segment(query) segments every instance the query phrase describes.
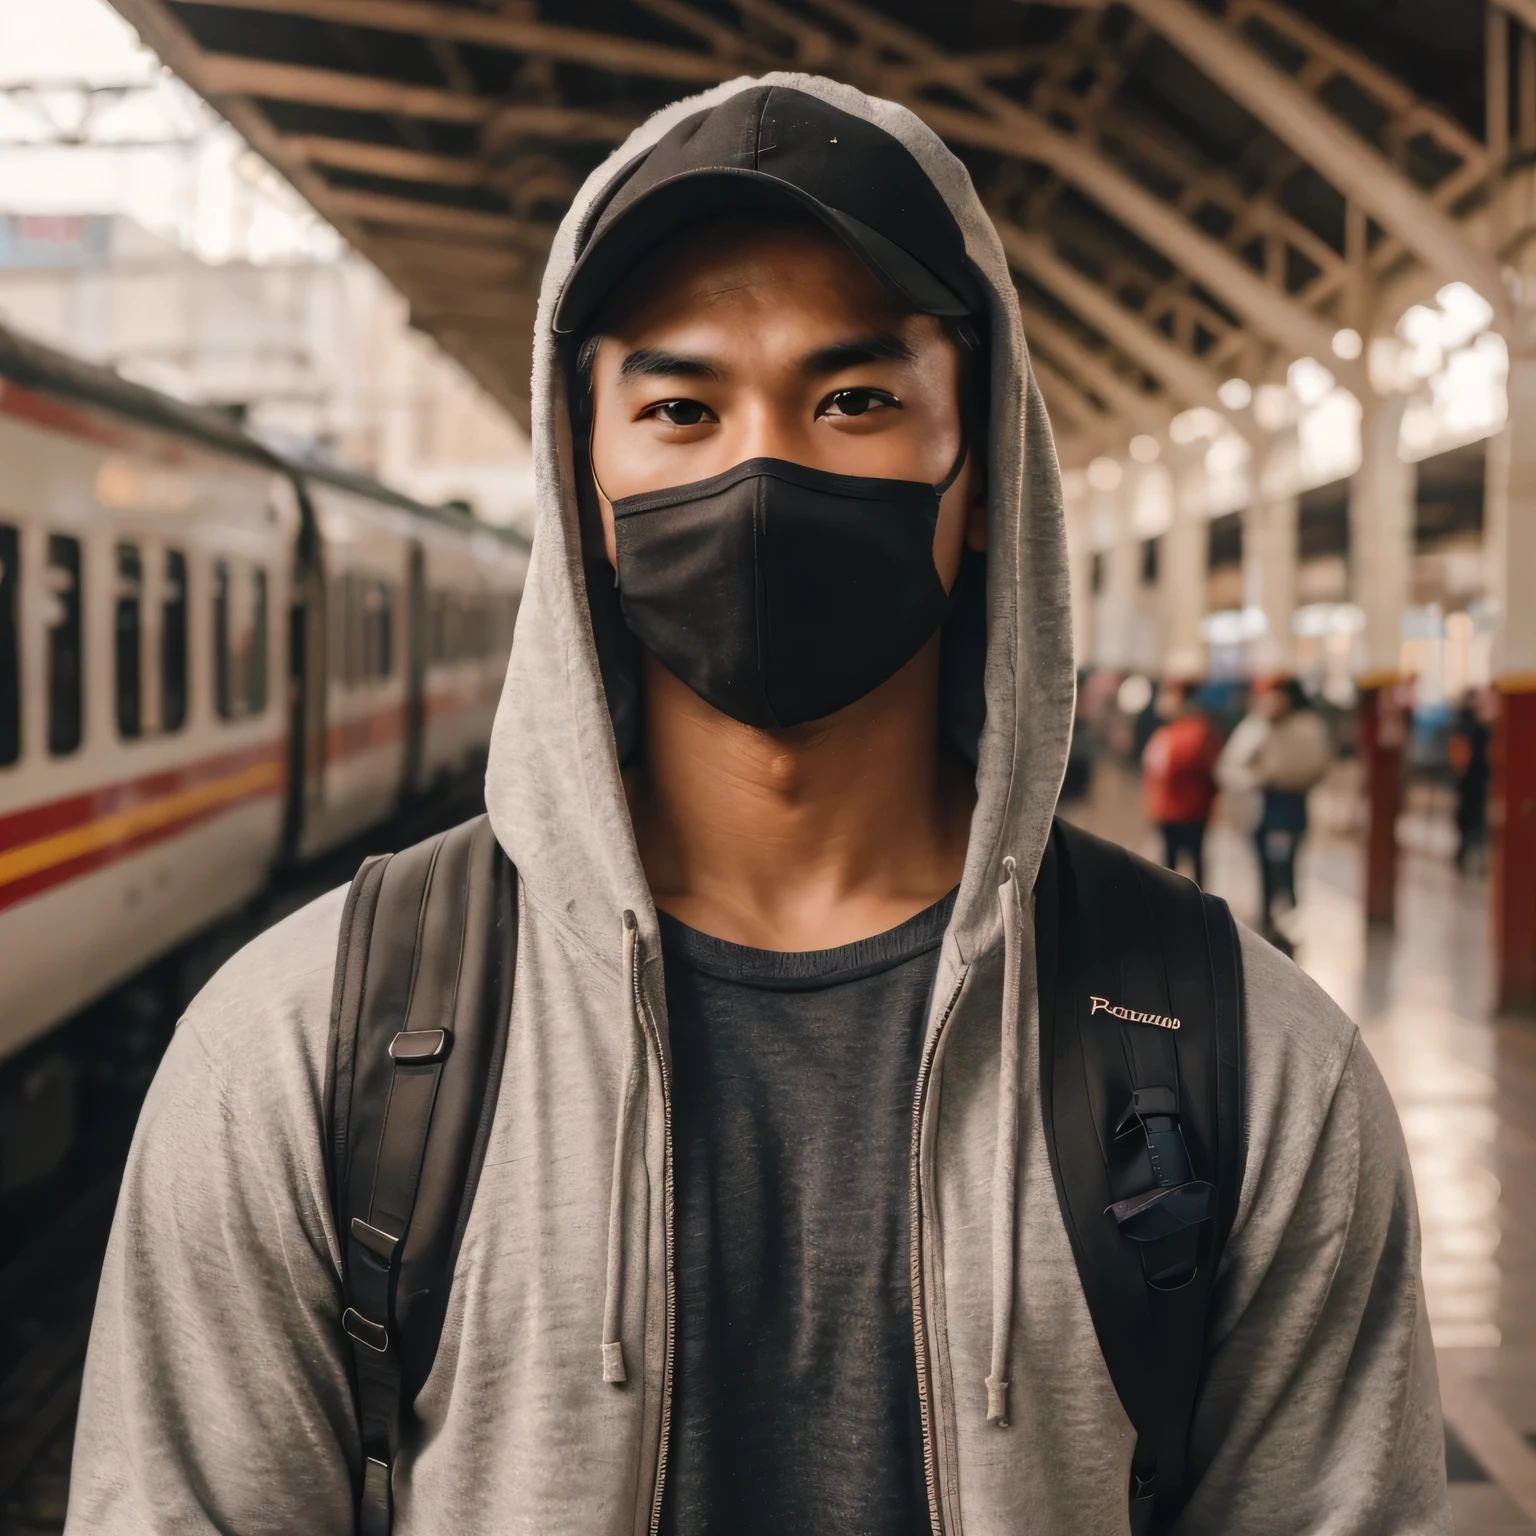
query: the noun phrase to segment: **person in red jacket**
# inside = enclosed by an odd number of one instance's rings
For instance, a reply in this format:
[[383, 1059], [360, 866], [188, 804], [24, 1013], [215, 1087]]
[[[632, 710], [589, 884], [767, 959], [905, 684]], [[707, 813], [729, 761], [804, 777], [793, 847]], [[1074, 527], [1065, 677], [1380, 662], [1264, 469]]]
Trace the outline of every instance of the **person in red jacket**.
[[1196, 883], [1203, 885], [1203, 849], [1205, 833], [1217, 791], [1213, 770], [1222, 746], [1221, 734], [1196, 703], [1193, 683], [1171, 679], [1162, 685], [1157, 707], [1165, 722], [1153, 734], [1143, 752], [1144, 808], [1148, 819], [1158, 825], [1164, 839], [1164, 862], [1169, 868], [1178, 869], [1181, 855], [1188, 853]]

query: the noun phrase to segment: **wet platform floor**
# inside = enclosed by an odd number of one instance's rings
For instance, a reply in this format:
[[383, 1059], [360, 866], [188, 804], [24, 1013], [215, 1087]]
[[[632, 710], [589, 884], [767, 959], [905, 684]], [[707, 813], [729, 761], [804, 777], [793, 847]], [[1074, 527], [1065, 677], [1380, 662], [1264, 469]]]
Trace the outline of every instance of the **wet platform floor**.
[[[1451, 858], [1451, 828], [1433, 815], [1406, 815], [1398, 830], [1402, 853], [1396, 924], [1391, 932], [1366, 930], [1359, 897], [1363, 872], [1358, 841], [1340, 828], [1350, 820], [1346, 803], [1326, 793], [1298, 870], [1298, 906], [1287, 923], [1301, 964], [1356, 1020], [1398, 1104], [1411, 1157], [1423, 1224], [1426, 1299], [1440, 1364], [1452, 1499], [1458, 1536], [1536, 1536], [1536, 1021], [1498, 1018], [1492, 1012], [1486, 880], [1458, 875]], [[1070, 818], [1154, 858], [1159, 840], [1138, 814], [1139, 788], [1134, 778], [1111, 767], [1098, 771], [1088, 802], [1065, 809]], [[1228, 900], [1241, 920], [1255, 923], [1259, 902], [1257, 866], [1248, 838], [1219, 824], [1212, 827], [1207, 853], [1207, 887]]]

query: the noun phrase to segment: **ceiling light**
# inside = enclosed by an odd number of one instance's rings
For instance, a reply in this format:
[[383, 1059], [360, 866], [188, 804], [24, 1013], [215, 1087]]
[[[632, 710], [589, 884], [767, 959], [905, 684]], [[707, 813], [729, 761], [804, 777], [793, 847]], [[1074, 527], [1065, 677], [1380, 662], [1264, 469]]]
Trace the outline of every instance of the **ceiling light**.
[[1222, 418], [1208, 407], [1193, 407], [1174, 417], [1169, 426], [1169, 436], [1176, 445], [1188, 445], [1203, 437], [1215, 437], [1223, 428]]
[[1091, 461], [1087, 470], [1088, 482], [1094, 489], [1107, 492], [1115, 490], [1122, 483], [1123, 473], [1121, 465], [1112, 458], [1100, 456]]
[[1335, 355], [1345, 361], [1355, 361], [1362, 355], [1364, 345], [1362, 335], [1354, 328], [1346, 327], [1336, 332], [1332, 340], [1332, 349]]
[[1287, 374], [1287, 381], [1292, 391], [1303, 406], [1313, 406], [1319, 403], [1331, 393], [1335, 384], [1334, 375], [1314, 358], [1304, 357], [1296, 360], [1290, 367]]
[[1154, 462], [1160, 457], [1161, 447], [1157, 438], [1147, 434], [1143, 434], [1132, 438], [1129, 445], [1129, 451], [1132, 457], [1141, 463], [1149, 464]]
[[1217, 478], [1238, 473], [1246, 467], [1251, 457], [1251, 451], [1247, 442], [1235, 433], [1228, 433], [1215, 440], [1206, 451], [1205, 462], [1208, 473]]
[[1252, 401], [1253, 393], [1251, 385], [1246, 380], [1239, 377], [1233, 377], [1222, 383], [1218, 390], [1218, 397], [1225, 408], [1232, 411], [1240, 411], [1246, 409]]
[[1464, 282], [1456, 281], [1443, 287], [1436, 293], [1436, 301], [1444, 316], [1441, 327], [1441, 344], [1448, 349], [1454, 349], [1464, 345], [1486, 329], [1494, 319], [1493, 307], [1474, 289]]

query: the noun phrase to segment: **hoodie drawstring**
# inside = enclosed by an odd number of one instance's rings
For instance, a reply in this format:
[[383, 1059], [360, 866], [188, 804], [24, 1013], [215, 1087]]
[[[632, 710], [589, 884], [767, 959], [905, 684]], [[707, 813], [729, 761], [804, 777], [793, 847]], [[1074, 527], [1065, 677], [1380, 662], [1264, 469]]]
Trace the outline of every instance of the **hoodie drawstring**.
[[[987, 1421], [1005, 1429], [1009, 1422], [1007, 1373], [1012, 1340], [1015, 1284], [1018, 1147], [1021, 1101], [1020, 1068], [1020, 1014], [1024, 957], [1020, 947], [1033, 948], [1021, 920], [1014, 859], [1003, 860], [1004, 879], [998, 890], [1004, 941], [1004, 964], [996, 1139], [992, 1188], [992, 1328], [990, 1372], [986, 1379]], [[602, 1349], [603, 1381], [623, 1384], [627, 1377], [620, 1337], [625, 1233], [624, 1214], [625, 1168], [638, 1073], [638, 1059], [626, 1074], [615, 1133], [609, 1219]], [[638, 1011], [636, 960], [638, 944], [637, 920], [631, 910], [623, 914], [623, 963], [636, 1030], [644, 1029]]]
[[992, 1328], [990, 1372], [985, 1381], [987, 1396], [987, 1421], [1005, 1429], [1009, 1423], [1007, 1372], [1012, 1340], [1015, 1282], [1018, 1143], [1020, 1116], [1020, 1017], [1022, 965], [1021, 943], [1032, 948], [1031, 936], [1023, 933], [1013, 857], [1003, 859], [1004, 880], [998, 889], [1004, 940], [1004, 966], [995, 1157], [992, 1190]]
[[[620, 1336], [625, 1249], [624, 1205], [631, 1115], [639, 1076], [639, 1055], [637, 1050], [627, 1070], [621, 1096], [615, 1135], [609, 1217], [602, 1339], [602, 1378], [605, 1383], [621, 1384], [628, 1381]], [[638, 924], [633, 911], [623, 912], [623, 968], [628, 988], [629, 1005], [637, 1031], [643, 1028], [643, 1021], [638, 1018], [637, 971]]]

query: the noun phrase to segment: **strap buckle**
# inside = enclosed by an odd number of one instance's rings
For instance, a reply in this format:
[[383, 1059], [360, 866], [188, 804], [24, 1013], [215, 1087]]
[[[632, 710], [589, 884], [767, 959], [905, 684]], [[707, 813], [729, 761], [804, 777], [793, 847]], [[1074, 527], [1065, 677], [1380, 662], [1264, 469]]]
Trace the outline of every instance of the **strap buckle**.
[[355, 1342], [375, 1353], [386, 1353], [389, 1346], [389, 1331], [384, 1325], [369, 1320], [354, 1308], [348, 1307], [343, 1314], [341, 1321], [343, 1329]]
[[1215, 1187], [1206, 1181], [1193, 1180], [1170, 1188], [1156, 1188], [1107, 1206], [1106, 1214], [1113, 1216], [1120, 1230], [1126, 1237], [1141, 1243], [1154, 1242], [1204, 1222], [1214, 1214]]
[[402, 1031], [396, 1034], [389, 1047], [389, 1055], [399, 1065], [426, 1064], [441, 1060], [447, 1055], [452, 1039], [452, 1033], [444, 1028], [426, 1030]]
[[351, 1236], [368, 1252], [387, 1266], [392, 1263], [402, 1237], [371, 1224], [360, 1217], [353, 1217], [350, 1223]]
[[1134, 1089], [1132, 1097], [1115, 1126], [1114, 1135], [1118, 1138], [1142, 1126], [1149, 1117], [1178, 1117], [1180, 1110], [1179, 1098], [1176, 1089], [1164, 1086]]

